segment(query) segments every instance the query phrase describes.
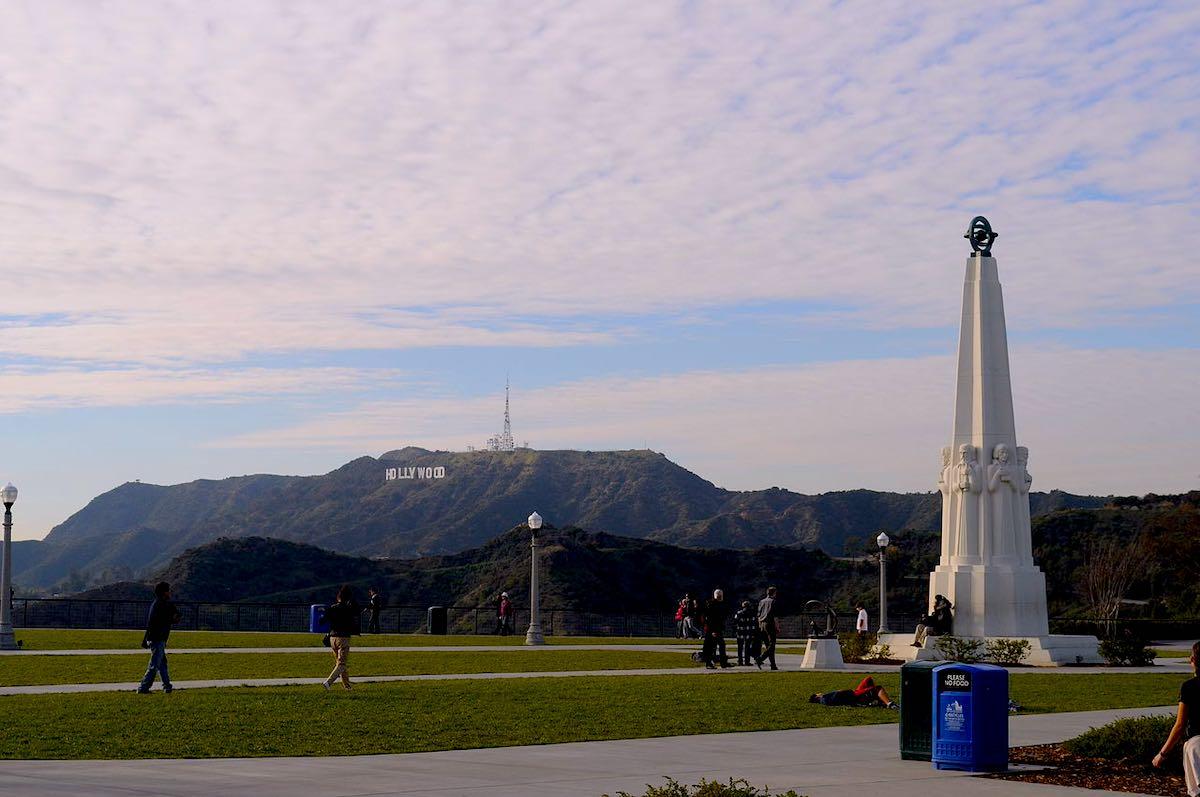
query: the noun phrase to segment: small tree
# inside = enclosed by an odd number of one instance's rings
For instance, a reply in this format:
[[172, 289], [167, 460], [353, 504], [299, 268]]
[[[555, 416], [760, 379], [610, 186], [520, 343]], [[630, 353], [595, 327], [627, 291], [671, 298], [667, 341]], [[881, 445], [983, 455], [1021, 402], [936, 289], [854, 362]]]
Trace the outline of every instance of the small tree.
[[1149, 550], [1141, 535], [1126, 543], [1110, 537], [1094, 540], [1089, 544], [1083, 564], [1080, 569], [1080, 591], [1092, 615], [1102, 623], [1106, 636], [1112, 636], [1115, 630], [1122, 602], [1131, 586], [1141, 574], [1145, 572], [1150, 562]]

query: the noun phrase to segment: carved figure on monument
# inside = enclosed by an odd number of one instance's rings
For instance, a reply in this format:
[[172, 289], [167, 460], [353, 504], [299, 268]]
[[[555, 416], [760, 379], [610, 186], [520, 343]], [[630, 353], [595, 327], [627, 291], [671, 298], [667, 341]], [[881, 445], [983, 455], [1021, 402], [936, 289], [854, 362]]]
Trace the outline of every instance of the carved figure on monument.
[[964, 443], [959, 450], [959, 463], [957, 467], [957, 489], [962, 492], [980, 493], [982, 489], [981, 478], [981, 469], [976, 460], [975, 447]]
[[942, 494], [944, 500], [949, 498], [951, 489], [950, 484], [952, 480], [951, 454], [952, 450], [950, 446], [946, 446], [941, 449], [941, 463], [942, 465], [937, 482], [938, 488]]
[[1023, 562], [1029, 564], [1033, 564], [1030, 535], [1019, 532], [1030, 528], [1031, 522], [1029, 499], [1028, 495], [1030, 491], [1033, 479], [1028, 470], [1029, 448], [1024, 446], [1017, 446], [1017, 464], [1020, 475], [1017, 500], [1017, 554]]
[[961, 444], [959, 448], [959, 462], [955, 465], [952, 483], [954, 487], [950, 501], [951, 511], [947, 516], [955, 520], [944, 528], [950, 530], [944, 543], [946, 557], [975, 557], [979, 555], [977, 496], [982, 490], [982, 470], [976, 460], [976, 448], [969, 444]]
[[1023, 479], [1009, 463], [1010, 457], [1009, 448], [1004, 442], [993, 447], [992, 462], [988, 468], [988, 487], [991, 498], [993, 517], [989, 555], [1012, 555], [1016, 553], [1014, 546], [1017, 534], [1014, 520], [1018, 512], [1016, 504], [1019, 497], [1023, 497], [1019, 491]]

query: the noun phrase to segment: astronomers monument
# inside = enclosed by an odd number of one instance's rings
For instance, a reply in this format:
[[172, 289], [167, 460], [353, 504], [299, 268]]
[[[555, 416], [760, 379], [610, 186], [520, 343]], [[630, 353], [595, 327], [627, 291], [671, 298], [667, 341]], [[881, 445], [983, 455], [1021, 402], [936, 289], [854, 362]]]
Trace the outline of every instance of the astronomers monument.
[[[943, 594], [954, 606], [953, 634], [958, 637], [1025, 639], [1032, 644], [1028, 662], [1039, 666], [1099, 661], [1096, 637], [1049, 635], [1045, 578], [1032, 557], [1029, 491], [1032, 480], [1027, 470], [1028, 448], [1017, 445], [1003, 301], [996, 260], [990, 254], [996, 236], [985, 217], [974, 218], [967, 234], [973, 250], [967, 261], [963, 295], [951, 444], [941, 450], [941, 468], [937, 482], [942, 498], [941, 554], [939, 564], [930, 576], [929, 598]], [[893, 634], [884, 639], [894, 653], [909, 658], [934, 658], [936, 638], [930, 638], [923, 649], [911, 647], [911, 635]]]

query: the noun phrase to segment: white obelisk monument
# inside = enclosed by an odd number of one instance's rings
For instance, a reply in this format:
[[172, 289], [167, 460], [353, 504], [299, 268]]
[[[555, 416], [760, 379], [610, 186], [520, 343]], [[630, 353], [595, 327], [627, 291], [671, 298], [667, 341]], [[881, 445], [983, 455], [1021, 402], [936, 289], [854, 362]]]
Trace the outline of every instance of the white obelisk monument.
[[[996, 235], [984, 217], [975, 217], [967, 234], [974, 250], [966, 265], [958, 354], [956, 392], [950, 445], [942, 449], [941, 469], [937, 483], [942, 496], [941, 557], [930, 578], [929, 603], [942, 594], [953, 604], [953, 636], [975, 638], [1024, 638], [1032, 644], [1028, 663], [1046, 665], [1099, 661], [1095, 637], [1049, 635], [1045, 578], [1032, 557], [1029, 494], [1032, 479], [1027, 470], [1028, 449], [1017, 445], [1003, 301], [996, 261], [989, 252]], [[931, 637], [920, 651], [908, 644], [912, 641], [893, 634], [889, 639], [893, 652], [908, 657], [931, 658], [936, 639]]]

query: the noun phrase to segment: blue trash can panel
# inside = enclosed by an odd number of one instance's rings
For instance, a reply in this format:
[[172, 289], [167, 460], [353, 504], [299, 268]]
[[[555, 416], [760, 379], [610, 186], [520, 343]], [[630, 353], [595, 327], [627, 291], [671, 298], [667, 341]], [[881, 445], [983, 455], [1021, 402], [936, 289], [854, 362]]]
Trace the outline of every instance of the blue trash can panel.
[[1008, 672], [1002, 668], [989, 665], [948, 664], [938, 667], [934, 673], [934, 693], [932, 701], [933, 741], [932, 760], [936, 768], [972, 771], [991, 771], [1007, 769], [1008, 737]]
[[325, 614], [326, 606], [317, 604], [319, 605], [310, 605], [310, 633], [328, 633], [330, 629], [328, 621]]

